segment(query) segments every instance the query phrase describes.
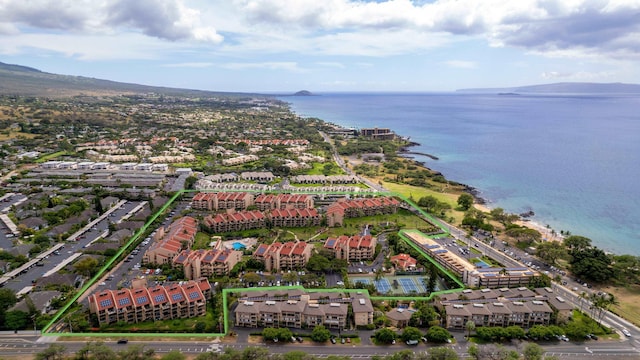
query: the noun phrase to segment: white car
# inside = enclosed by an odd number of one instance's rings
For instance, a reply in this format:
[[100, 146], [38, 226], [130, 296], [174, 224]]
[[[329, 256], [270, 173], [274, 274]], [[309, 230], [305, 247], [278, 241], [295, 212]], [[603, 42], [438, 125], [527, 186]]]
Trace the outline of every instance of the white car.
[[631, 333], [626, 329], [622, 329], [622, 332], [625, 336], [630, 337], [631, 337]]

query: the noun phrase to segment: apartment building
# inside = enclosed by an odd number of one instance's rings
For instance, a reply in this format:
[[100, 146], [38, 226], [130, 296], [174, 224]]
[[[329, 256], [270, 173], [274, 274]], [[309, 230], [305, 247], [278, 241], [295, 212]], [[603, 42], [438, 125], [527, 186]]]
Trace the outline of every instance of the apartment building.
[[253, 257], [265, 263], [265, 270], [270, 271], [277, 271], [285, 269], [299, 269], [305, 267], [311, 255], [313, 245], [302, 241], [295, 242], [287, 242], [285, 243], [275, 242], [271, 244], [260, 244], [253, 255]]
[[202, 210], [207, 210], [211, 211], [216, 210], [232, 209], [241, 210], [245, 209], [254, 204], [254, 198], [253, 194], [244, 192], [219, 192], [217, 193], [197, 193], [192, 200], [192, 208]]
[[193, 244], [198, 228], [198, 223], [196, 219], [192, 217], [186, 216], [175, 221], [166, 229], [162, 228], [158, 230], [155, 240], [145, 252], [143, 258], [143, 262], [147, 263], [160, 264], [170, 263], [173, 259], [181, 250], [190, 248]]
[[[455, 330], [463, 330], [467, 321], [471, 320], [478, 326], [499, 326], [503, 327], [517, 325], [526, 328], [536, 325], [549, 325], [552, 321], [552, 314], [560, 310], [553, 305], [555, 300], [543, 287], [535, 292], [525, 287], [514, 288], [487, 289], [475, 290], [467, 289], [459, 293], [443, 294], [435, 305], [446, 313], [445, 319], [446, 327]], [[573, 309], [563, 302], [559, 302], [563, 312], [568, 312]]]
[[268, 212], [268, 217], [271, 223], [275, 227], [300, 227], [319, 226], [322, 218], [316, 209], [274, 209]]
[[256, 197], [254, 201], [255, 206], [261, 211], [266, 211], [274, 209], [310, 209], [314, 208], [314, 200], [312, 195], [300, 194], [261, 194]]
[[325, 241], [324, 248], [328, 250], [338, 259], [342, 259], [351, 262], [373, 259], [377, 242], [376, 238], [370, 235], [360, 236], [361, 235], [350, 236], [343, 235], [336, 238], [329, 238]]
[[526, 286], [530, 284], [533, 278], [540, 276], [539, 273], [528, 268], [524, 267], [505, 268], [501, 267], [485, 268], [478, 268], [473, 264], [457, 254], [443, 247], [438, 243], [418, 231], [404, 231], [403, 234], [423, 249], [427, 255], [457, 276], [461, 278], [464, 283], [471, 287], [501, 288], [506, 287], [515, 287]]
[[376, 140], [394, 140], [396, 136], [395, 133], [388, 128], [379, 128], [364, 128], [360, 129], [360, 135], [364, 137], [370, 138]]
[[240, 251], [228, 249], [214, 249], [206, 250], [203, 249], [199, 250], [184, 250], [174, 257], [172, 264], [173, 267], [182, 269], [186, 278], [191, 280], [203, 277], [207, 278], [213, 276], [219, 276], [228, 275], [235, 265], [241, 260], [243, 253]]
[[328, 206], [326, 215], [327, 217], [327, 223], [329, 227], [340, 226], [343, 224], [345, 218], [350, 218], [368, 216], [396, 213], [400, 202], [396, 199], [392, 197], [379, 197], [375, 198], [352, 199], [350, 200], [343, 198]]
[[317, 325], [322, 325], [331, 329], [345, 329], [349, 323], [348, 308], [350, 304], [353, 311], [353, 320], [356, 326], [373, 324], [373, 307], [369, 298], [363, 294], [343, 295], [332, 293], [309, 293], [285, 296], [279, 296], [272, 291], [268, 293], [250, 294], [242, 294], [234, 311], [235, 326], [248, 327], [280, 327], [299, 328], [306, 327], [311, 328]]
[[255, 211], [242, 211], [217, 214], [208, 216], [203, 220], [203, 224], [211, 233], [218, 233], [236, 231], [240, 231], [249, 229], [262, 228], [266, 227], [266, 217], [262, 212], [254, 210]]
[[124, 288], [119, 290], [105, 290], [92, 294], [88, 297], [90, 312], [96, 316], [100, 325], [120, 322], [137, 323], [149, 321], [196, 317], [206, 315], [206, 300], [211, 291], [211, 286], [207, 279], [199, 279], [195, 281], [189, 281], [182, 284], [174, 284], [163, 286], [157, 286], [149, 288], [145, 287], [133, 289]]

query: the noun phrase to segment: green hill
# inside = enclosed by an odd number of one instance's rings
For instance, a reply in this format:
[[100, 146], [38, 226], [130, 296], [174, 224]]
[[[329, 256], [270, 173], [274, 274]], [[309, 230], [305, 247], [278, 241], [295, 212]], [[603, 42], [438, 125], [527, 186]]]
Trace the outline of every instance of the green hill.
[[19, 65], [7, 64], [0, 62], [0, 95], [40, 96], [51, 97], [64, 97], [82, 95], [107, 95], [141, 93], [155, 93], [167, 95], [196, 96], [213, 96], [217, 95], [232, 96], [245, 96], [250, 94], [216, 92], [149, 86], [77, 76], [61, 75], [43, 72], [37, 69]]

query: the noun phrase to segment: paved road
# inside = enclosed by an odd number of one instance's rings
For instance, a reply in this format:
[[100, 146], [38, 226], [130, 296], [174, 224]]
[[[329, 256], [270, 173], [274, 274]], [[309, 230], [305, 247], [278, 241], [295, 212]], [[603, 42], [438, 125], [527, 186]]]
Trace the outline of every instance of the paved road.
[[[416, 352], [428, 350], [434, 346], [422, 344], [415, 346], [410, 346], [400, 343], [388, 346], [359, 345], [345, 344], [327, 344], [319, 345], [307, 342], [300, 344], [249, 344], [246, 337], [237, 337], [243, 338], [243, 342], [223, 343], [193, 339], [182, 341], [146, 341], [130, 339], [129, 345], [144, 344], [146, 348], [150, 348], [161, 354], [174, 350], [187, 354], [196, 354], [204, 352], [211, 348], [223, 350], [229, 348], [241, 350], [249, 346], [267, 347], [270, 353], [283, 353], [296, 350], [301, 350], [309, 354], [319, 357], [325, 357], [329, 355], [347, 355], [353, 358], [370, 358], [375, 355], [382, 356], [404, 350], [409, 349]], [[617, 359], [636, 358], [640, 357], [640, 351], [635, 347], [623, 342], [614, 341], [608, 342], [600, 342], [541, 344], [547, 354], [569, 359], [595, 359], [605, 356]], [[55, 341], [55, 338], [40, 338], [26, 334], [22, 335], [2, 334], [0, 338], [0, 355], [7, 355], [34, 354], [42, 351]], [[64, 345], [69, 353], [74, 353], [85, 345], [85, 341], [65, 341], [56, 343]], [[468, 343], [461, 339], [459, 342], [445, 346], [453, 349], [462, 356], [467, 356]], [[113, 340], [104, 343], [116, 351], [123, 350], [127, 346], [118, 344]], [[504, 346], [517, 352], [525, 343], [514, 342]], [[461, 332], [457, 337], [464, 337]]]

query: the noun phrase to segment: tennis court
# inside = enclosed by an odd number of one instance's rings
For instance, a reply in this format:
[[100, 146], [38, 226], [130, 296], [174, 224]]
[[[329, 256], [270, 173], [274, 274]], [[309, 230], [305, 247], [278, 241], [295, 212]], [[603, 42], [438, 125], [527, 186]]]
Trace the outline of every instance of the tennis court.
[[[364, 276], [351, 276], [350, 281], [354, 284], [360, 283], [365, 284], [373, 284], [379, 294], [394, 295], [405, 295], [426, 294], [427, 292], [426, 284], [428, 281], [428, 277], [417, 275], [392, 276], [384, 277], [378, 280], [371, 276], [362, 275]], [[446, 288], [441, 278], [437, 280], [434, 291], [438, 291]]]

